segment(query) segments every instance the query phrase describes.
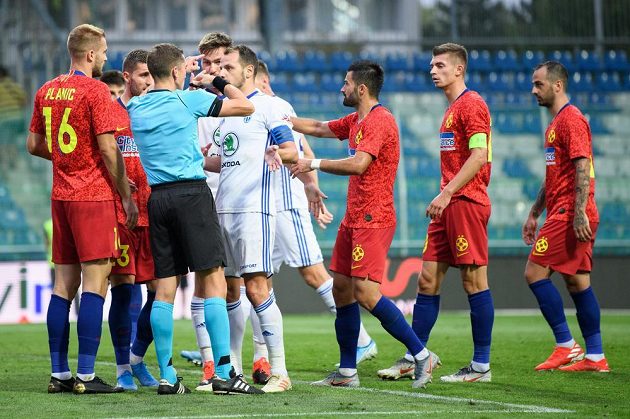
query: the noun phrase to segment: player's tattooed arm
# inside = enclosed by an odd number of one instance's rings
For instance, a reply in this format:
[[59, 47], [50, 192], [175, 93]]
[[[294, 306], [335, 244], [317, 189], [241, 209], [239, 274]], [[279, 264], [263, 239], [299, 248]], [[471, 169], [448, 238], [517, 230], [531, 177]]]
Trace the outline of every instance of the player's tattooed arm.
[[576, 170], [575, 189], [575, 202], [573, 226], [576, 236], [579, 241], [591, 241], [592, 233], [586, 211], [586, 207], [590, 190], [590, 160], [586, 158], [580, 158], [573, 161]]
[[546, 198], [545, 182], [544, 179], [540, 188], [535, 201], [531, 209], [530, 213], [537, 219], [541, 215], [545, 208]]

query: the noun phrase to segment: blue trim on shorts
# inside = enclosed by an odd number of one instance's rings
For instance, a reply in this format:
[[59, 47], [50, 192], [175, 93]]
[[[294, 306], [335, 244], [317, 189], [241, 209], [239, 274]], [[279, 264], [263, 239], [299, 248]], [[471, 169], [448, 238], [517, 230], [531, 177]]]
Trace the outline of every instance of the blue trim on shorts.
[[302, 261], [302, 266], [310, 266], [310, 255], [306, 238], [302, 224], [300, 215], [297, 209], [290, 209], [295, 233], [298, 243], [300, 253], [300, 257]]

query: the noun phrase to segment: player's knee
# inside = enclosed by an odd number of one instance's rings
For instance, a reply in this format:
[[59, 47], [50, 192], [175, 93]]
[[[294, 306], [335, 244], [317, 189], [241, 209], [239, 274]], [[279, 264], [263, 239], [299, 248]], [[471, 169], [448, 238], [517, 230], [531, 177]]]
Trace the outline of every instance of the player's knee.
[[435, 295], [439, 290], [437, 278], [435, 275], [427, 270], [423, 269], [418, 277], [418, 289], [419, 293], [427, 295]]
[[266, 283], [260, 283], [252, 281], [248, 281], [246, 285], [246, 293], [247, 297], [252, 304], [256, 307], [265, 302], [269, 297], [269, 291]]
[[378, 302], [381, 296], [379, 292], [374, 292], [374, 290], [370, 288], [359, 287], [355, 287], [354, 292], [354, 297], [359, 304], [364, 308], [369, 311], [373, 309]]
[[226, 297], [226, 301], [232, 303], [230, 302], [235, 302], [239, 300], [240, 298], [240, 285], [236, 282], [238, 281], [228, 281]]

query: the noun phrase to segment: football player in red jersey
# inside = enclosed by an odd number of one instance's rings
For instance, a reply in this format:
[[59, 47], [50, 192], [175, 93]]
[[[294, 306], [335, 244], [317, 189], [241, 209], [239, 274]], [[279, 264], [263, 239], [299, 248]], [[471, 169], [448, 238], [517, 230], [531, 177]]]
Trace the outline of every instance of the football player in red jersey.
[[[133, 50], [128, 53], [123, 62], [123, 93], [115, 102], [112, 112], [116, 125], [115, 139], [124, 159], [128, 176], [135, 186], [134, 198], [139, 210], [137, 227], [132, 230], [126, 229], [122, 200], [116, 199], [119, 239], [121, 256], [114, 261], [110, 277], [112, 299], [109, 314], [109, 327], [115, 354], [117, 367], [117, 385], [127, 390], [136, 391], [137, 387], [133, 379], [134, 375], [143, 386], [158, 387], [158, 381], [151, 375], [143, 361], [147, 348], [153, 341], [150, 319], [151, 306], [155, 298], [154, 267], [150, 245], [147, 203], [151, 192], [140, 160], [132, 131], [126, 105], [132, 97], [139, 96], [146, 93], [153, 84], [153, 79], [147, 67], [148, 50]], [[147, 300], [142, 309], [138, 308], [136, 319], [138, 324], [135, 340], [132, 336], [133, 320], [130, 308], [134, 292], [134, 284], [147, 284]], [[140, 292], [138, 305], [143, 304]], [[133, 346], [130, 351], [131, 342]]]
[[394, 304], [380, 293], [380, 284], [383, 278], [387, 254], [395, 232], [396, 220], [393, 192], [400, 152], [398, 127], [391, 112], [380, 104], [378, 98], [384, 79], [383, 69], [378, 64], [368, 61], [357, 61], [349, 66], [341, 91], [344, 96], [343, 104], [357, 111], [339, 119], [325, 122], [292, 117], [293, 130], [309, 135], [348, 140], [348, 158], [336, 160], [312, 159], [300, 159], [292, 168], [293, 175], [317, 170], [338, 175], [349, 175], [347, 210], [338, 232], [330, 268], [333, 273], [333, 294], [337, 310], [335, 328], [340, 350], [340, 368], [324, 379], [312, 384], [333, 386], [356, 387], [359, 383], [356, 366], [356, 356], [360, 319], [359, 304], [371, 312], [391, 335], [404, 344], [413, 356], [412, 367], [416, 380], [412, 387], [425, 387], [432, 377], [432, 370], [436, 356], [425, 348]]
[[[77, 393], [109, 393], [123, 391], [105, 383], [94, 374], [94, 364], [101, 336], [104, 298], [107, 288], [107, 278], [111, 269], [111, 259], [118, 257], [116, 213], [113, 199], [116, 191], [120, 194], [126, 216], [127, 227], [132, 229], [137, 222], [138, 210], [132, 198], [123, 160], [113, 136], [116, 127], [111, 115], [112, 101], [106, 84], [91, 78], [100, 76], [106, 59], [107, 45], [103, 29], [84, 24], [76, 27], [69, 33], [67, 45], [71, 58], [70, 71], [44, 84], [36, 94], [27, 147], [31, 154], [52, 160], [53, 173], [52, 206], [53, 230], [53, 260], [55, 264], [56, 280], [47, 315], [52, 374], [48, 389], [52, 393], [73, 391]], [[77, 326], [79, 345], [78, 367], [76, 381], [72, 376], [68, 364], [69, 308], [80, 284], [83, 288]]]
[[[538, 195], [523, 226], [523, 239], [527, 245], [533, 245], [525, 271], [525, 278], [537, 299], [542, 313], [553, 331], [556, 342], [554, 350], [547, 360], [534, 368], [538, 370], [589, 371], [609, 372], [609, 367], [604, 354], [600, 330], [600, 308], [590, 284], [590, 274], [592, 267], [592, 254], [599, 218], [595, 200], [595, 175], [594, 171], [591, 134], [588, 122], [578, 108], [571, 104], [567, 95], [568, 72], [562, 64], [550, 60], [537, 66], [532, 77], [532, 92], [541, 106], [547, 107], [553, 118], [545, 133], [545, 144], [546, 176]], [[549, 278], [554, 271], [560, 273], [575, 304], [578, 322], [586, 345], [586, 356], [580, 346], [573, 338], [567, 324], [561, 297]], [[546, 208], [547, 220], [536, 235], [537, 219]]]
[[[444, 114], [440, 130], [441, 191], [426, 208], [426, 215], [431, 218], [424, 245], [422, 271], [418, 278], [418, 292], [414, 309], [412, 326], [421, 341], [426, 344], [439, 313], [440, 293], [441, 284], [450, 265], [459, 268], [464, 290], [468, 294], [474, 349], [472, 363], [453, 374], [441, 377], [442, 382], [478, 382], [491, 380], [490, 363], [490, 350], [494, 313], [493, 302], [487, 279], [488, 248], [487, 227], [491, 210], [487, 189], [490, 180], [491, 142], [489, 109], [481, 96], [466, 87], [465, 78], [467, 63], [467, 51], [462, 45], [448, 43], [433, 47], [430, 73], [435, 86], [443, 91], [448, 101], [448, 107]], [[405, 358], [401, 358], [393, 367], [377, 372], [381, 378], [397, 378], [404, 376]]]

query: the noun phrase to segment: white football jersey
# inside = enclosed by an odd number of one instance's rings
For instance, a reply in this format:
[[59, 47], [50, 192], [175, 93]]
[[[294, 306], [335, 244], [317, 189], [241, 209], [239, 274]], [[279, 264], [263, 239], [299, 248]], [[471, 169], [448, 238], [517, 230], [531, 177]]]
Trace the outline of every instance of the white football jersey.
[[288, 123], [283, 117], [283, 111], [275, 99], [256, 90], [247, 97], [254, 105], [255, 111], [252, 115], [245, 117], [228, 117], [222, 119], [219, 127], [220, 145], [220, 152], [222, 160], [216, 204], [218, 213], [260, 212], [268, 214], [275, 214], [275, 200], [273, 186], [273, 174], [264, 160], [265, 151], [272, 141], [270, 131], [275, 128], [283, 125], [290, 129]]
[[[274, 185], [276, 201], [276, 211], [285, 211], [293, 209], [308, 209], [308, 201], [304, 189], [304, 185], [298, 178], [292, 178], [289, 169], [284, 166], [276, 173]], [[277, 96], [272, 97], [277, 103], [285, 118], [297, 116], [291, 104], [285, 100]], [[302, 134], [292, 131], [294, 141], [299, 154], [299, 158], [303, 158], [304, 155], [302, 143]]]
[[[221, 120], [221, 118], [209, 117], [203, 117], [198, 119], [198, 136], [200, 147], [203, 147], [209, 144], [212, 144], [208, 152], [207, 156], [220, 156], [219, 151], [220, 143], [219, 132], [218, 128]], [[212, 192], [214, 198], [216, 199], [219, 180], [219, 173], [204, 171], [206, 175], [206, 181]]]

